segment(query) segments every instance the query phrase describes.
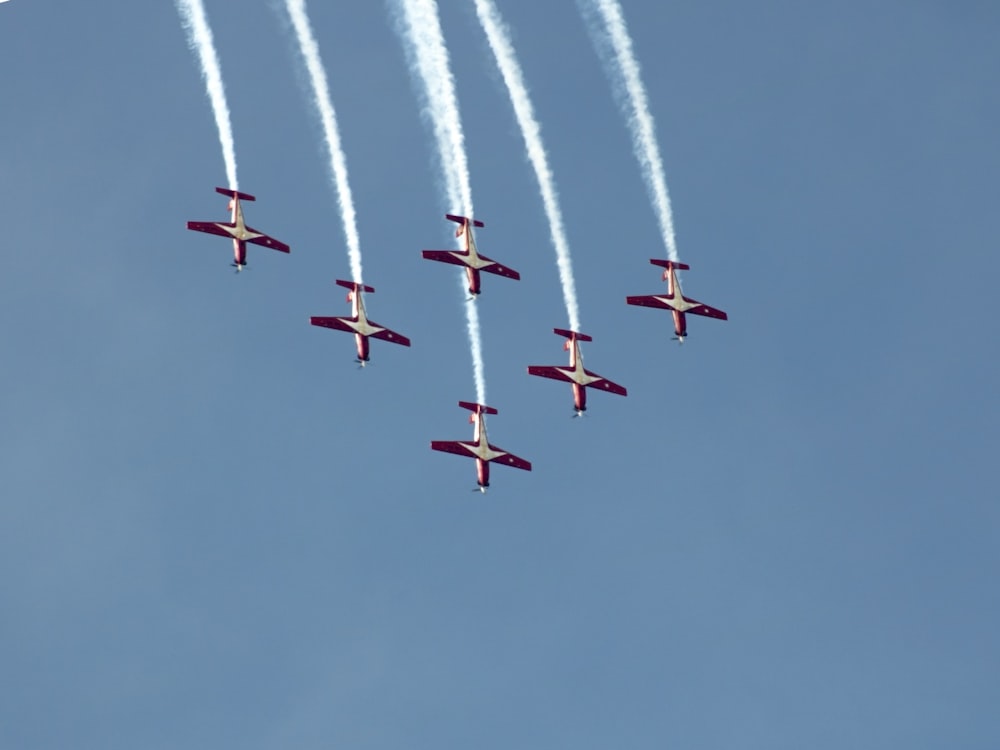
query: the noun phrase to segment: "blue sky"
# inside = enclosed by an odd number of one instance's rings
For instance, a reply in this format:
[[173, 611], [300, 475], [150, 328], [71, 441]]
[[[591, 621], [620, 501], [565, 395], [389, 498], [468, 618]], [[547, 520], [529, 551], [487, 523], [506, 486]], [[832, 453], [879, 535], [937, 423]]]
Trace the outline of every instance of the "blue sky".
[[247, 221], [292, 245], [291, 256], [251, 249], [249, 273], [233, 275], [227, 242], [185, 231], [184, 221], [225, 217], [224, 171], [209, 103], [172, 3], [12, 1], [0, 11], [0, 219], [2, 223], [0, 417], [0, 745], [11, 748], [630, 747], [995, 748], [1000, 737], [997, 450], [996, 197], [1000, 10], [990, 3], [713, 3], [624, 2], [658, 128], [689, 294], [729, 312], [728, 323], [694, 318], [683, 350], [671, 341], [668, 316], [624, 305], [624, 297], [663, 288], [647, 258], [665, 255], [624, 125], [574, 2], [503, 3], [558, 180], [576, 274], [589, 367], [629, 387], [628, 399], [593, 394], [587, 419], [572, 420], [569, 387], [525, 375], [527, 364], [559, 364], [565, 355], [550, 328], [567, 324], [547, 228], [516, 124], [470, 2], [440, 4], [462, 110], [483, 252], [521, 270], [522, 282], [486, 277], [481, 305], [491, 440], [535, 463], [532, 474], [496, 469], [490, 494], [474, 494], [473, 463], [429, 451], [428, 441], [471, 435], [457, 401], [475, 396], [454, 271], [419, 256], [447, 239], [431, 144], [385, 3], [314, 4], [310, 11], [331, 83], [357, 205], [370, 317], [413, 338], [412, 350], [374, 342], [372, 367], [357, 371], [350, 337], [308, 326], [308, 316], [348, 312], [336, 279], [349, 276], [343, 236], [305, 81], [279, 4], [207, 2], [229, 96], [242, 189], [257, 195]]

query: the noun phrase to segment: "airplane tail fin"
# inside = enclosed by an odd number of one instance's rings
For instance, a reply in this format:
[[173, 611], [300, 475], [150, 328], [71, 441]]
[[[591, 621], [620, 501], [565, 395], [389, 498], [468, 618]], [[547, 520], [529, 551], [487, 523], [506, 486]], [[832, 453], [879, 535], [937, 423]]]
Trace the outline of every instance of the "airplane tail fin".
[[564, 329], [554, 328], [553, 330], [555, 334], [559, 335], [571, 340], [574, 338], [579, 341], [584, 342], [590, 342], [594, 339], [589, 335]]
[[465, 223], [467, 221], [475, 227], [483, 228], [486, 225], [481, 221], [458, 215], [446, 214], [445, 218], [451, 221], [461, 224]]
[[375, 291], [373, 287], [355, 282], [351, 281], [337, 279], [335, 283], [352, 291], [359, 289], [366, 293], [374, 293]]
[[245, 201], [256, 201], [255, 196], [235, 190], [221, 187], [217, 187], [216, 192], [231, 198], [238, 198]]
[[676, 270], [689, 270], [690, 266], [686, 264], [669, 260], [655, 259], [650, 259], [651, 264], [668, 269], [672, 268]]
[[493, 415], [498, 414], [498, 410], [492, 407], [471, 402], [460, 401], [458, 402], [459, 406], [474, 413], [492, 414]]

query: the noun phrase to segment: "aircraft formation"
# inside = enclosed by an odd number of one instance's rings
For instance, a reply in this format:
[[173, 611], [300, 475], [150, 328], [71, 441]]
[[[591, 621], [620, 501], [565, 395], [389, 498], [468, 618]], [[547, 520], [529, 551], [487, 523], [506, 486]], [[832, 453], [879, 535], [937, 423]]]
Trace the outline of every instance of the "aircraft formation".
[[[486, 225], [474, 217], [471, 178], [454, 78], [435, 0], [394, 0], [390, 5], [421, 106], [428, 116], [438, 157], [442, 204], [452, 211], [444, 216], [456, 225], [457, 248], [422, 250], [422, 258], [462, 268], [469, 298], [464, 307], [477, 396], [475, 402], [458, 402], [472, 413], [473, 441], [433, 441], [430, 448], [476, 460], [478, 489], [484, 492], [489, 485], [490, 462], [531, 471], [530, 462], [488, 443], [485, 418], [498, 412], [485, 404], [485, 381], [478, 307], [474, 302], [482, 293], [483, 273], [518, 281], [521, 273], [479, 252], [474, 233]], [[667, 258], [650, 260], [664, 269], [665, 293], [626, 297], [626, 304], [662, 309], [671, 313], [675, 340], [685, 342], [688, 314], [726, 320], [726, 313], [684, 295], [677, 273], [689, 267], [679, 262], [669, 198], [652, 116], [619, 0], [580, 0], [579, 6], [618, 99], [662, 235]], [[627, 388], [584, 367], [581, 345], [593, 339], [582, 332], [570, 250], [559, 205], [558, 194], [538, 121], [510, 36], [495, 0], [475, 0], [475, 11], [509, 96], [548, 222], [568, 321], [567, 327], [553, 330], [565, 340], [568, 365], [531, 365], [527, 374], [570, 384], [575, 418], [586, 414], [588, 388], [627, 397]], [[370, 360], [371, 338], [409, 347], [411, 339], [368, 318], [366, 296], [375, 290], [363, 283], [359, 235], [344, 150], [331, 94], [304, 0], [284, 0], [323, 134], [343, 225], [352, 281], [339, 279], [335, 282], [348, 290], [350, 316], [312, 316], [309, 324], [354, 335], [357, 362], [363, 369]], [[229, 198], [229, 222], [189, 221], [188, 229], [229, 238], [233, 244], [233, 264], [237, 273], [247, 266], [247, 245], [254, 244], [288, 254], [290, 246], [245, 224], [242, 205], [255, 197], [237, 190], [235, 147], [219, 62], [202, 0], [175, 0], [192, 50], [196, 52], [215, 117], [229, 187], [216, 190]]]
[[[496, 415], [498, 410], [485, 404], [459, 401], [459, 406], [470, 411], [469, 421], [474, 425], [473, 441], [431, 441], [430, 449], [476, 459], [477, 491], [484, 492], [490, 485], [490, 463], [531, 471], [530, 462], [488, 442], [485, 415]], [[312, 316], [309, 324], [354, 334], [356, 346], [356, 362], [363, 368], [370, 360], [370, 337], [409, 347], [411, 339], [368, 319], [363, 295], [374, 293], [374, 288], [358, 282], [337, 279], [336, 284], [348, 289], [347, 300], [352, 305], [351, 316]], [[569, 352], [568, 366], [528, 366], [527, 374], [570, 383], [573, 395], [574, 417], [583, 416], [587, 408], [587, 387], [627, 397], [627, 388], [584, 368], [580, 343], [592, 341], [592, 337], [578, 331], [555, 328], [554, 333], [567, 339], [563, 348]], [[471, 217], [446, 214], [444, 218], [459, 224], [455, 234], [463, 246], [455, 250], [422, 250], [422, 258], [463, 267], [468, 280], [468, 290], [473, 300], [481, 293], [481, 271], [516, 280], [521, 279], [518, 272], [478, 253], [473, 228], [483, 228], [486, 224]], [[674, 339], [682, 344], [688, 334], [686, 320], [688, 313], [727, 321], [727, 313], [683, 295], [676, 271], [689, 269], [688, 264], [653, 258], [649, 263], [665, 269], [661, 278], [668, 284], [665, 294], [627, 296], [626, 304], [669, 310], [673, 319]], [[241, 201], [255, 201], [254, 195], [218, 186], [216, 192], [229, 197], [230, 222], [188, 221], [187, 229], [229, 238], [233, 241], [234, 266], [237, 273], [247, 266], [247, 244], [255, 244], [288, 254], [290, 246], [245, 224]]]

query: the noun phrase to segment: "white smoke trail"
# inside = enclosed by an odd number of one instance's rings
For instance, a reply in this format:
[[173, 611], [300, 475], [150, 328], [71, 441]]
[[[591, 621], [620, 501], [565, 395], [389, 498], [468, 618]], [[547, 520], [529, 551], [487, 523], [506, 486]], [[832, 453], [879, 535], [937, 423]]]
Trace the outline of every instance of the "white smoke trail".
[[464, 144], [464, 138], [452, 73], [435, 0], [398, 0], [402, 13], [402, 29], [411, 66], [416, 68], [423, 86], [423, 98], [432, 123], [448, 197], [452, 208], [471, 216], [473, 211], [469, 171]]
[[214, 113], [227, 174], [228, 187], [234, 190], [238, 189], [235, 149], [229, 111], [217, 55], [215, 50], [212, 32], [207, 20], [202, 0], [175, 0], [188, 36], [188, 44], [198, 53], [202, 74]]
[[569, 245], [566, 236], [554, 178], [551, 170], [541, 134], [541, 127], [535, 115], [532, 103], [507, 29], [501, 18], [493, 0], [476, 0], [477, 13], [509, 93], [516, 117], [524, 139], [528, 156], [536, 175], [556, 254], [560, 280], [570, 328], [575, 331], [580, 331], [579, 311]]
[[[467, 331], [470, 344], [470, 349], [473, 362], [473, 371], [478, 403], [486, 405], [486, 392], [480, 323], [476, 303], [473, 299], [466, 299], [464, 303], [466, 316]], [[461, 271], [458, 277], [460, 293], [465, 297], [468, 293], [466, 275]]]
[[362, 269], [360, 243], [354, 204], [349, 182], [346, 158], [341, 142], [334, 108], [326, 74], [321, 59], [318, 46], [307, 13], [305, 0], [285, 0], [313, 92], [313, 99], [323, 130], [330, 161], [330, 172], [337, 193], [353, 281], [362, 283]]
[[641, 72], [620, 4], [617, 0], [577, 0], [595, 8], [600, 15], [611, 49], [609, 54], [595, 24], [591, 22], [591, 30], [604, 59], [605, 67], [618, 89], [616, 93], [631, 132], [634, 151], [639, 163], [660, 227], [668, 258], [675, 261], [679, 260], [676, 245], [671, 206], [665, 178], [664, 168], [655, 135], [655, 125], [641, 77]]
[[[449, 211], [473, 217], [473, 209], [470, 174], [464, 144], [464, 138], [452, 73], [435, 0], [396, 0], [400, 31], [411, 69], [417, 72], [422, 85], [422, 98], [434, 132]], [[467, 325], [478, 403], [486, 403], [484, 370], [480, 324], [475, 302], [467, 301], [465, 307]], [[467, 293], [463, 273], [459, 278], [463, 298]]]

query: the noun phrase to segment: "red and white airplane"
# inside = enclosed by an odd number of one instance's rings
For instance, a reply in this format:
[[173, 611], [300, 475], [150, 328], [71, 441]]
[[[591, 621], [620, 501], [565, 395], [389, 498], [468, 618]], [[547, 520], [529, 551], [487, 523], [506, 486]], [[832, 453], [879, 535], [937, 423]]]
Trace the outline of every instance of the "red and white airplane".
[[369, 337], [387, 341], [409, 347], [411, 343], [408, 338], [387, 328], [380, 326], [367, 318], [362, 293], [374, 293], [374, 288], [351, 281], [336, 280], [336, 284], [344, 287], [350, 290], [347, 296], [347, 301], [352, 303], [352, 317], [326, 317], [312, 316], [309, 321], [313, 325], [343, 331], [355, 334], [357, 349], [357, 361], [362, 368], [369, 360]]
[[663, 279], [668, 281], [668, 295], [627, 296], [627, 304], [672, 310], [676, 339], [681, 344], [687, 335], [686, 324], [686, 314], [694, 314], [724, 320], [729, 319], [726, 313], [696, 300], [684, 297], [676, 277], [676, 270], [690, 270], [687, 264], [667, 260], [650, 259], [651, 264], [665, 268]]
[[586, 387], [597, 388], [622, 396], [627, 396], [627, 389], [584, 368], [580, 342], [591, 342], [593, 337], [582, 333], [556, 328], [555, 333], [568, 339], [564, 345], [564, 349], [570, 351], [568, 367], [548, 366], [528, 366], [528, 374], [570, 382], [573, 389], [575, 416], [582, 416], [586, 409]]
[[472, 412], [468, 420], [475, 425], [473, 442], [455, 441], [431, 441], [431, 449], [451, 453], [461, 456], [475, 458], [477, 467], [477, 480], [480, 492], [484, 493], [489, 486], [490, 463], [495, 461], [501, 464], [528, 471], [532, 469], [531, 463], [488, 443], [485, 415], [499, 413], [495, 408], [475, 403], [460, 401], [459, 406]]
[[234, 250], [234, 263], [237, 273], [246, 265], [246, 243], [261, 245], [288, 254], [290, 250], [288, 245], [247, 226], [244, 221], [241, 200], [254, 201], [255, 196], [227, 188], [217, 187], [216, 192], [230, 197], [229, 208], [232, 213], [232, 222], [205, 222], [191, 221], [187, 222], [187, 229], [232, 238]]
[[472, 227], [485, 227], [483, 222], [466, 217], [447, 214], [446, 219], [456, 222], [460, 225], [456, 232], [456, 237], [464, 237], [464, 250], [455, 251], [441, 250], [422, 250], [422, 258], [463, 266], [469, 281], [469, 292], [474, 295], [481, 294], [480, 271], [491, 273], [516, 280], [520, 279], [519, 273], [478, 253], [473, 233]]

